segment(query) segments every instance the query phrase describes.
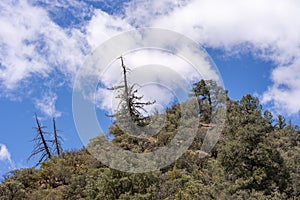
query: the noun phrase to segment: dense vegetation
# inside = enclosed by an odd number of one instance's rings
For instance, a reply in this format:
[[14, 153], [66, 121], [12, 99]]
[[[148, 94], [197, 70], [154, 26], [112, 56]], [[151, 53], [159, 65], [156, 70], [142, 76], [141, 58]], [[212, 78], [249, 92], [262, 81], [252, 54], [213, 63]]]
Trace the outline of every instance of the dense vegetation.
[[[86, 148], [80, 150], [62, 152], [60, 156], [54, 156], [49, 160], [41, 163], [40, 169], [32, 168], [14, 170], [6, 175], [0, 187], [0, 199], [125, 199], [231, 199], [300, 199], [300, 177], [299, 173], [300, 159], [300, 132], [297, 127], [290, 122], [286, 122], [284, 116], [273, 117], [269, 111], [264, 111], [257, 98], [247, 95], [237, 101], [227, 98], [226, 102], [227, 112], [225, 125], [218, 143], [206, 157], [201, 158], [201, 154], [205, 154], [200, 149], [209, 124], [214, 102], [209, 88], [202, 88], [213, 84], [213, 82], [202, 82], [196, 83], [193, 92], [199, 97], [198, 102], [202, 105], [198, 116], [200, 121], [197, 135], [189, 149], [172, 165], [157, 171], [145, 173], [125, 173], [109, 168], [93, 157]], [[114, 136], [112, 142], [122, 148], [135, 152], [145, 152], [154, 150], [169, 143], [177, 131], [180, 114], [180, 106], [176, 104], [166, 110], [167, 119], [163, 128], [158, 134], [147, 139], [141, 139], [125, 134], [116, 124], [112, 124], [108, 133]]]

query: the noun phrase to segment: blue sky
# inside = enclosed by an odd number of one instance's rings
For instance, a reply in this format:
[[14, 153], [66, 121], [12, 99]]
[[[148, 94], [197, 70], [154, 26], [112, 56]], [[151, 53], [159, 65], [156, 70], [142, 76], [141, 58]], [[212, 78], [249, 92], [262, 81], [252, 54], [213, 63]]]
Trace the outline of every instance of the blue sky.
[[[217, 66], [230, 97], [237, 100], [247, 93], [253, 94], [260, 98], [265, 108], [269, 109], [276, 114], [281, 113], [287, 116], [296, 124], [300, 124], [299, 114], [300, 108], [300, 21], [298, 15], [299, 1], [293, 0], [282, 1], [278, 0], [230, 0], [222, 2], [215, 0], [184, 0], [180, 1], [166, 0], [143, 1], [139, 0], [111, 1], [70, 1], [66, 0], [46, 1], [36, 1], [32, 0], [18, 1], [3, 0], [0, 4], [0, 120], [1, 127], [0, 142], [0, 175], [12, 169], [32, 166], [35, 160], [29, 162], [25, 161], [30, 154], [33, 145], [30, 141], [34, 136], [34, 112], [39, 115], [43, 124], [47, 126], [48, 131], [52, 130], [51, 118], [56, 116], [58, 129], [64, 140], [63, 149], [78, 149], [83, 145], [78, 135], [74, 124], [72, 112], [72, 96], [73, 82], [79, 69], [83, 64], [87, 56], [103, 42], [112, 37], [125, 31], [143, 27], [153, 27], [166, 29], [178, 32], [192, 39], [203, 46]], [[103, 116], [99, 118], [106, 125], [111, 121]]]

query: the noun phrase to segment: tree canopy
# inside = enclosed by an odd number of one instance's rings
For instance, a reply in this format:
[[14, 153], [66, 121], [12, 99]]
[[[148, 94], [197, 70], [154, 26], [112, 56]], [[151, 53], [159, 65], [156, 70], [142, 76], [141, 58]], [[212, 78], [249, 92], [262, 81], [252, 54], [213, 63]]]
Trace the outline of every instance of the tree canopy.
[[[299, 173], [300, 159], [300, 132], [298, 127], [287, 121], [280, 115], [274, 118], [271, 112], [263, 109], [258, 99], [248, 94], [238, 100], [233, 100], [227, 97], [226, 105], [227, 111], [225, 126], [218, 142], [212, 151], [204, 156], [199, 156], [206, 153], [200, 150], [204, 138], [209, 126], [209, 119], [217, 99], [209, 87], [216, 84], [212, 81], [201, 81], [194, 85], [191, 94], [196, 95], [200, 104], [199, 125], [197, 135], [189, 149], [177, 160], [172, 164], [162, 169], [146, 173], [126, 173], [110, 168], [94, 158], [86, 148], [70, 151], [62, 151], [60, 157], [55, 156], [46, 161], [42, 162], [40, 168], [26, 168], [11, 171], [4, 177], [4, 181], [0, 184], [0, 199], [112, 199], [130, 199], [134, 200], [149, 199], [256, 199], [300, 199], [300, 177]], [[147, 152], [152, 151], [169, 143], [177, 132], [179, 119], [182, 111], [177, 103], [165, 110], [166, 120], [159, 133], [148, 138], [137, 138], [131, 135], [124, 134], [120, 128], [114, 122], [108, 131], [113, 137], [112, 142], [121, 148], [135, 152]], [[219, 88], [219, 91], [227, 95], [227, 92]]]

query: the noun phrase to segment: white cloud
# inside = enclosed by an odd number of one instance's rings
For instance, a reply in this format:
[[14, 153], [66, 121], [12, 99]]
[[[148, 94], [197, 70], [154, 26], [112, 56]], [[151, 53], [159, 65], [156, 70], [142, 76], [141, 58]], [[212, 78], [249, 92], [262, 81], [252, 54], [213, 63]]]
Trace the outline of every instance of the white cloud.
[[257, 0], [251, 1], [247, 0], [242, 1], [238, 0], [219, 1], [215, 0], [198, 0], [193, 2], [182, 8], [177, 8], [172, 12], [164, 16], [153, 19], [151, 26], [169, 28], [181, 32], [211, 47], [222, 48], [229, 50], [242, 44], [250, 44], [251, 51], [261, 50], [262, 52], [267, 51], [267, 58], [277, 62], [282, 62], [289, 61], [298, 48], [296, 44], [299, 43], [300, 19], [296, 21], [298, 13], [297, 9], [300, 5], [300, 1], [290, 0], [285, 1], [275, 0], [269, 0], [261, 1]]
[[[299, 0], [229, 0], [225, 1], [213, 0], [183, 0], [179, 1], [167, 0], [133, 0], [126, 4], [124, 15], [112, 16], [98, 9], [94, 9], [93, 16], [89, 22], [81, 23], [81, 28], [75, 26], [68, 28], [62, 28], [53, 22], [49, 16], [46, 8], [31, 5], [26, 1], [13, 1], [5, 0], [0, 2], [0, 24], [1, 28], [0, 35], [0, 87], [6, 91], [13, 91], [24, 82], [35, 76], [49, 78], [52, 73], [59, 71], [66, 76], [67, 81], [71, 82], [89, 50], [94, 49], [105, 40], [124, 31], [137, 27], [142, 27], [146, 26], [164, 28], [176, 31], [190, 37], [208, 47], [223, 49], [230, 55], [231, 53], [238, 54], [242, 52], [251, 52], [259, 58], [271, 61], [277, 66], [272, 73], [271, 78], [273, 85], [262, 95], [263, 103], [273, 103], [274, 108], [292, 114], [300, 112], [300, 90], [298, 86], [300, 82], [299, 72], [300, 68], [300, 21], [298, 16]], [[54, 5], [68, 9], [57, 1]], [[83, 5], [73, 3], [72, 7], [79, 7]], [[88, 13], [93, 10], [86, 7]], [[82, 16], [76, 16], [81, 20]]]
[[[77, 28], [63, 28], [54, 23], [49, 16], [48, 12], [43, 8], [31, 4], [26, 0], [22, 1], [18, 0], [13, 1], [3, 0], [0, 4], [0, 87], [1, 91], [0, 96], [5, 96], [11, 99], [15, 99], [25, 92], [30, 99], [38, 98], [37, 96], [31, 97], [37, 93], [49, 93], [49, 82], [55, 87], [63, 82], [66, 85], [71, 85], [74, 77], [78, 69], [82, 64], [89, 49], [83, 31]], [[46, 114], [58, 116], [61, 114], [55, 110], [54, 103], [57, 97], [54, 95], [50, 95], [51, 97], [47, 98], [43, 97], [38, 101], [36, 107]], [[48, 81], [40, 82], [38, 88], [32, 80], [43, 79]], [[56, 80], [60, 78], [64, 80]], [[49, 104], [49, 108], [45, 107]]]
[[[247, 52], [251, 52], [259, 58], [271, 61], [278, 66], [272, 73], [271, 79], [274, 83], [263, 95], [263, 103], [273, 103], [275, 109], [279, 109], [288, 114], [294, 114], [300, 111], [300, 78], [299, 74], [300, 68], [300, 21], [298, 8], [300, 8], [300, 1], [294, 0], [288, 0], [284, 1], [278, 0], [229, 0], [225, 1], [213, 0], [201, 0], [185, 1], [184, 5], [172, 3], [168, 0], [160, 1], [146, 1], [146, 3], [132, 1], [126, 10], [128, 20], [134, 22], [139, 26], [145, 25], [155, 27], [165, 28], [180, 32], [209, 47], [223, 49], [229, 54], [237, 54]], [[283, 89], [282, 85], [288, 86]]]
[[[55, 103], [57, 99], [57, 95], [50, 91], [52, 87], [72, 86], [77, 71], [81, 66], [85, 60], [85, 56], [89, 53], [91, 49], [96, 47], [102, 42], [111, 36], [130, 28], [130, 25], [117, 17], [111, 16], [100, 10], [95, 10], [94, 14], [90, 22], [81, 21], [79, 26], [75, 25], [64, 28], [55, 23], [48, 12], [59, 8], [70, 9], [60, 1], [51, 2], [45, 1], [46, 8], [39, 6], [34, 2], [16, 0], [14, 1], [5, 0], [0, 2], [0, 24], [1, 28], [0, 33], [0, 87], [2, 90], [0, 95], [14, 99], [25, 91], [28, 97], [34, 100], [35, 106], [48, 116], [59, 116], [62, 114], [55, 107]], [[79, 8], [91, 13], [92, 9], [84, 3], [73, 3], [69, 4], [73, 15], [80, 20], [85, 16], [90, 14], [77, 12]], [[33, 81], [38, 79], [47, 80], [43, 82], [39, 82], [39, 87], [32, 85]], [[37, 92], [46, 94], [38, 98], [36, 95]], [[61, 12], [61, 10], [56, 10], [56, 12]]]
[[125, 9], [127, 20], [130, 24], [133, 24], [138, 27], [150, 26], [152, 25], [152, 21], [153, 19], [162, 17], [174, 11], [174, 9], [182, 7], [186, 5], [191, 1], [189, 0], [180, 0], [176, 1], [172, 0], [132, 0], [126, 4]]
[[[171, 71], [177, 73], [182, 79], [190, 81], [195, 81], [200, 79], [204, 77], [211, 77], [217, 79], [214, 69], [210, 69], [210, 64], [203, 57], [201, 61], [201, 70], [199, 74], [195, 73], [195, 68], [188, 62], [179, 56], [175, 56], [168, 52], [158, 49], [140, 49], [140, 50], [132, 52], [124, 56], [124, 63], [129, 67], [131, 71], [134, 70], [139, 69], [139, 67], [149, 68], [157, 66], [167, 67]], [[101, 80], [110, 87], [116, 84], [116, 82], [120, 81], [122, 77], [121, 64], [119, 59], [113, 62], [101, 77]], [[153, 80], [157, 77], [154, 72], [142, 74], [142, 73], [133, 77], [135, 78], [134, 82], [140, 82], [149, 76], [154, 75]], [[166, 73], [163, 78], [171, 80], [175, 77], [170, 77], [170, 73], [166, 72]], [[135, 79], [139, 77], [139, 81]], [[132, 72], [128, 75], [132, 74]], [[194, 55], [199, 56], [200, 55]]]
[[11, 158], [11, 155], [7, 148], [4, 144], [0, 144], [0, 161], [4, 162], [8, 162], [12, 167], [13, 163], [13, 162]]
[[[30, 82], [31, 77], [38, 77], [46, 79], [45, 83], [40, 84], [44, 88], [39, 93], [45, 94], [40, 97], [30, 97], [34, 99], [35, 107], [48, 116], [60, 116], [61, 114], [56, 108], [57, 95], [51, 92], [51, 87], [58, 85], [55, 76], [51, 73], [62, 73], [65, 77], [65, 82], [72, 82], [89, 49], [93, 49], [109, 38], [125, 31], [133, 29], [129, 19], [110, 15], [100, 10], [95, 10], [90, 21], [86, 23], [82, 23], [83, 27], [63, 28], [54, 23], [49, 16], [46, 8], [39, 7], [31, 4], [26, 1], [15, 1], [13, 4], [8, 1], [2, 1], [0, 5], [3, 11], [0, 12], [0, 25], [5, 28], [0, 32], [1, 46], [4, 47], [0, 53], [0, 60], [1, 64], [0, 71], [0, 83], [2, 87], [6, 92], [17, 91], [21, 86], [24, 90], [27, 86], [21, 83]], [[177, 60], [164, 56], [160, 56], [144, 53], [127, 63], [132, 66], [138, 66], [146, 64], [164, 64], [173, 66], [177, 66], [177, 72], [182, 75], [191, 79], [196, 79], [196, 77], [191, 75], [191, 70]], [[116, 70], [108, 77], [108, 80], [115, 76]], [[59, 2], [55, 2], [56, 7], [64, 7]], [[34, 87], [29, 89], [30, 93], [35, 94]], [[110, 102], [105, 102], [103, 107], [107, 108]], [[82, 5], [72, 4], [74, 8]], [[167, 3], [163, 3], [163, 5], [170, 5], [171, 1]], [[169, 8], [165, 11], [160, 11], [163, 15]], [[132, 42], [136, 41], [128, 41], [128, 45]], [[157, 5], [158, 9], [162, 5]], [[106, 97], [110, 95], [104, 93]], [[108, 85], [113, 83], [106, 82]], [[147, 59], [150, 55], [151, 59]]]
[[290, 65], [277, 67], [272, 73], [271, 79], [275, 83], [271, 86], [267, 88], [269, 89], [263, 94], [262, 99], [262, 103], [274, 102], [273, 109], [280, 113], [280, 112], [284, 112], [290, 114], [297, 114], [300, 110], [300, 59], [298, 59]]
[[299, 5], [299, 1], [293, 0], [282, 1], [278, 0], [266, 0], [262, 1], [256, 0], [252, 1], [246, 0], [229, 0], [225, 1], [211, 0], [197, 0], [186, 2], [184, 6], [169, 0], [163, 0], [161, 1], [147, 1], [143, 3], [140, 1], [131, 3], [127, 9], [128, 20], [138, 21], [141, 18], [145, 20], [139, 22], [139, 26], [143, 25], [166, 28], [183, 33], [193, 38], [198, 41], [204, 42], [212, 46], [221, 47], [219, 46], [231, 47], [245, 42], [258, 43], [266, 43], [275, 42], [279, 39], [286, 40], [299, 39], [298, 31], [300, 28], [294, 25]]
[[112, 37], [125, 31], [127, 31], [133, 29], [133, 28], [128, 22], [121, 18], [117, 16], [112, 16], [103, 11], [99, 10], [95, 10], [94, 14], [92, 18], [86, 27], [86, 31], [87, 33], [86, 38], [88, 42], [92, 49], [94, 49], [97, 47], [106, 40]]
[[41, 99], [37, 99], [35, 100], [35, 104], [36, 108], [43, 112], [47, 117], [59, 117], [61, 116], [61, 112], [57, 111], [55, 105], [57, 100], [57, 96], [56, 94], [52, 92], [47, 92], [49, 93], [45, 93]]
[[13, 90], [19, 86], [21, 82], [33, 76], [44, 77], [48, 77], [50, 73], [57, 69], [67, 76], [72, 77], [84, 60], [85, 42], [83, 35], [78, 29], [63, 29], [54, 23], [49, 17], [47, 12], [43, 9], [39, 7], [31, 5], [26, 1], [11, 1], [5, 0], [0, 2], [0, 24], [1, 28], [0, 35], [0, 61], [1, 65], [0, 70], [0, 83], [2, 87], [8, 91]]

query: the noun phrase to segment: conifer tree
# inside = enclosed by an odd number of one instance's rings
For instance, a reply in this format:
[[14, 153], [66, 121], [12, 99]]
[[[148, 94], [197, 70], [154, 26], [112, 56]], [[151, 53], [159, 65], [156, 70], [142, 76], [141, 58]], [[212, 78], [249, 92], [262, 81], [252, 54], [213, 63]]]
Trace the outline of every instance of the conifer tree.
[[281, 129], [285, 128], [287, 124], [286, 125], [286, 120], [284, 116], [280, 115], [279, 115], [276, 123], [275, 126], [276, 127], [279, 129]]
[[199, 106], [199, 116], [201, 120], [207, 123], [210, 123], [213, 116], [216, 111], [221, 104], [226, 101], [227, 95], [227, 91], [225, 90], [214, 81], [212, 80], [203, 80], [203, 79], [193, 84], [194, 87], [192, 88], [190, 96], [193, 96], [197, 98]]

